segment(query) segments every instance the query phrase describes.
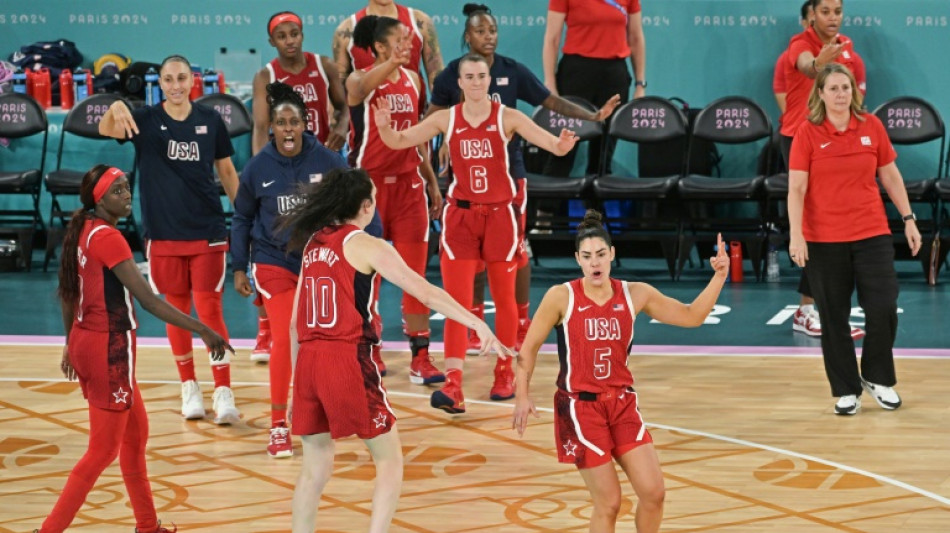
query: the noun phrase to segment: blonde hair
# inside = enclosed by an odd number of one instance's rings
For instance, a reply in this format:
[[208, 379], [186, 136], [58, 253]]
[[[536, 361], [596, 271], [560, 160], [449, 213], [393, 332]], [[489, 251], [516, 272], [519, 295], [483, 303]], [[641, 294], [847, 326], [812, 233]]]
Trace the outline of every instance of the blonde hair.
[[824, 102], [820, 97], [820, 92], [824, 89], [827, 78], [831, 75], [837, 73], [847, 76], [851, 85], [852, 95], [850, 108], [852, 115], [861, 121], [865, 120], [862, 115], [866, 112], [863, 107], [863, 96], [857, 86], [855, 78], [851, 71], [840, 63], [832, 62], [822, 68], [817, 74], [808, 101], [808, 120], [817, 125], [823, 123], [827, 115]]

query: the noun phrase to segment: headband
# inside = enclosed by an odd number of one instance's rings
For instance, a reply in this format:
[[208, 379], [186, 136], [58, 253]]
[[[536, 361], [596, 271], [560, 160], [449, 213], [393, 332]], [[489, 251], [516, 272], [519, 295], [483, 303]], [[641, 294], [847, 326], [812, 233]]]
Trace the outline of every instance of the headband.
[[268, 35], [272, 35], [276, 27], [280, 24], [286, 22], [293, 22], [302, 28], [302, 22], [299, 16], [293, 13], [282, 13], [272, 18], [268, 26]]
[[102, 174], [93, 191], [93, 195], [94, 203], [98, 203], [106, 193], [118, 177], [126, 175], [123, 171], [115, 167], [111, 167]]

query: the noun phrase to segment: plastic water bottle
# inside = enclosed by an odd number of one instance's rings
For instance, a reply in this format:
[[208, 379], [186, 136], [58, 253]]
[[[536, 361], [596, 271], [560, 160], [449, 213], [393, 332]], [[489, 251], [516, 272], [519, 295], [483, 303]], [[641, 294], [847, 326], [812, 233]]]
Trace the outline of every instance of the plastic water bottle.
[[212, 94], [217, 92], [218, 76], [216, 72], [210, 70], [206, 70], [203, 79], [203, 94]]
[[767, 257], [767, 265], [766, 282], [780, 282], [780, 270], [778, 252], [774, 245], [770, 245]]
[[18, 67], [13, 76], [13, 88], [14, 92], [23, 94], [27, 94], [27, 73]]
[[89, 96], [89, 88], [87, 84], [88, 80], [87, 77], [87, 73], [84, 69], [77, 68], [75, 71], [73, 76], [76, 93], [75, 101], [77, 104]]
[[74, 90], [74, 82], [72, 72], [67, 68], [61, 71], [59, 78], [61, 108], [64, 110], [68, 110], [72, 108], [74, 104], [75, 95]]
[[150, 67], [145, 74], [144, 79], [146, 85], [145, 96], [147, 106], [153, 106], [159, 104], [161, 100], [160, 94], [159, 77], [154, 68]]

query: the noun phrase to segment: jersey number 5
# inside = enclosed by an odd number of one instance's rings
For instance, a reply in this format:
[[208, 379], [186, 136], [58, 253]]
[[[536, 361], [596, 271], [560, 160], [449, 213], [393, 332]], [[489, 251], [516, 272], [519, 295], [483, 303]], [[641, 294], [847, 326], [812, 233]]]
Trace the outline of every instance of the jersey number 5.
[[329, 328], [334, 326], [337, 320], [336, 295], [336, 285], [333, 279], [326, 277], [315, 278], [306, 276], [304, 283], [305, 296], [307, 300], [306, 310], [307, 314], [306, 318], [308, 327], [316, 327]]
[[606, 379], [611, 375], [611, 362], [610, 360], [611, 352], [610, 348], [598, 348], [594, 350], [594, 377], [601, 380]]

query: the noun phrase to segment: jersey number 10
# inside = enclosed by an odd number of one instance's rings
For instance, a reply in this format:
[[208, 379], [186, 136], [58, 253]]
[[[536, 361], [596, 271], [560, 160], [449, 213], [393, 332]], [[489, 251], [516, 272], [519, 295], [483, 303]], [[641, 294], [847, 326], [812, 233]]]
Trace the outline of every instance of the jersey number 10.
[[314, 327], [329, 328], [335, 326], [337, 319], [336, 294], [336, 285], [334, 279], [327, 277], [305, 277], [304, 282], [304, 296], [306, 300], [306, 322], [308, 327]]

